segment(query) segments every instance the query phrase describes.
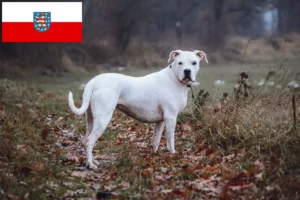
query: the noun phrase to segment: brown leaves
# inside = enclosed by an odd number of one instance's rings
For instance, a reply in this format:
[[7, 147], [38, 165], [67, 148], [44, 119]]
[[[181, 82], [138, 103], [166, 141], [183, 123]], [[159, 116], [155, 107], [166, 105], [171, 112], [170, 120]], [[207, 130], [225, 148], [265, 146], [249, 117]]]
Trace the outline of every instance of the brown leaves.
[[147, 169], [143, 170], [142, 170], [141, 174], [146, 177], [150, 177], [151, 173], [151, 170]]
[[134, 131], [138, 128], [136, 126], [132, 126], [130, 131]]
[[71, 141], [65, 140], [67, 141], [64, 141], [60, 144], [63, 146], [68, 146], [72, 144], [72, 141]]
[[116, 185], [108, 184], [106, 185], [104, 185], [104, 190], [107, 191], [111, 191], [117, 187]]
[[58, 154], [59, 154], [63, 153], [63, 149], [59, 148], [56, 150], [57, 155]]
[[223, 184], [221, 182], [221, 178], [214, 176], [212, 176], [208, 179], [198, 179], [192, 182], [192, 185], [194, 185], [194, 188], [199, 191], [211, 192], [214, 193], [210, 195], [214, 196], [218, 195], [221, 192]]
[[5, 113], [4, 112], [5, 108], [1, 106], [0, 107], [0, 113], [1, 115]]
[[45, 141], [47, 137], [49, 132], [48, 129], [44, 128], [46, 129], [43, 129], [41, 133], [41, 136]]
[[122, 189], [128, 189], [130, 187], [130, 183], [124, 180], [119, 184], [124, 188]]
[[182, 127], [182, 128], [184, 132], [188, 132], [192, 131], [192, 127], [190, 122], [187, 122], [183, 124]]
[[91, 184], [91, 188], [93, 188], [95, 190], [99, 190], [101, 187], [101, 185], [97, 183], [93, 183]]
[[13, 127], [15, 122], [15, 120], [9, 119], [7, 122], [10, 127]]
[[67, 161], [74, 163], [79, 163], [80, 160], [79, 159], [77, 156], [73, 155], [74, 156], [69, 156], [67, 157]]
[[31, 170], [37, 172], [43, 171], [44, 169], [44, 163], [34, 163], [36, 164], [32, 165]]
[[256, 129], [258, 127], [259, 123], [257, 122], [255, 122], [252, 124], [252, 128]]

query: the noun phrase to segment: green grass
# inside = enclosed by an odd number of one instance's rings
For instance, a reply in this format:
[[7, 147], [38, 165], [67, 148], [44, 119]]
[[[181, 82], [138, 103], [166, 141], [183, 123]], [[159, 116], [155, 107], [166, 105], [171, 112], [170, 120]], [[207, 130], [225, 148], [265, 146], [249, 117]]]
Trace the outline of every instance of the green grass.
[[[298, 66], [298, 60], [279, 60], [272, 63], [268, 62], [249, 64], [228, 64], [218, 65], [202, 63], [200, 70], [197, 76], [197, 81], [200, 81], [200, 86], [195, 86], [193, 90], [197, 93], [201, 89], [208, 91], [213, 95], [218, 96], [224, 92], [233, 93], [233, 88], [236, 83], [239, 72], [248, 72], [252, 79], [251, 81], [258, 80], [265, 78], [270, 70], [274, 70], [278, 73], [276, 79], [279, 85], [282, 81], [282, 77], [286, 75], [286, 80], [294, 80], [296, 73], [300, 73], [300, 69]], [[48, 92], [57, 93], [66, 93], [68, 90], [77, 91], [81, 84], [88, 82], [94, 76], [98, 75], [98, 73], [72, 73], [57, 77], [32, 77], [22, 78], [22, 80], [16, 80], [21, 83], [37, 85], [39, 87]], [[157, 68], [155, 67], [151, 69], [131, 69], [120, 72], [113, 68], [111, 71], [103, 71], [103, 73], [110, 72], [120, 73], [132, 76], [143, 76], [160, 70], [164, 67]], [[226, 84], [222, 86], [213, 85], [216, 80], [224, 80]], [[81, 91], [76, 93], [81, 95]]]

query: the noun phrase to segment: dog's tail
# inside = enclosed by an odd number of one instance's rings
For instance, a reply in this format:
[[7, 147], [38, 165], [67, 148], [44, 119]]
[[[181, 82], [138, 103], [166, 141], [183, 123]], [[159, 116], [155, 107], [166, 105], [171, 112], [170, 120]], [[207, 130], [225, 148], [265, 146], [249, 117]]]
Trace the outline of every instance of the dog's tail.
[[94, 85], [91, 81], [84, 87], [82, 106], [79, 108], [76, 107], [74, 103], [73, 96], [72, 92], [69, 91], [68, 100], [68, 104], [71, 110], [77, 115], [81, 115], [85, 113], [89, 105], [93, 89]]

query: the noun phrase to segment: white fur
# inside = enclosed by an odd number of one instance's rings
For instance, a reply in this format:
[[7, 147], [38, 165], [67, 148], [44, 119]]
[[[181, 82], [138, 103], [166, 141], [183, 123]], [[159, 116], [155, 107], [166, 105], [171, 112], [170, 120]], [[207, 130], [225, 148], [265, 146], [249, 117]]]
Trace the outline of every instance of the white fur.
[[[88, 82], [84, 89], [82, 106], [79, 109], [75, 107], [71, 91], [68, 98], [70, 108], [75, 114], [79, 115], [86, 114], [86, 135], [82, 141], [85, 147], [87, 158], [87, 165], [91, 168], [96, 168], [97, 161], [93, 159], [92, 151], [95, 143], [105, 130], [112, 117], [112, 115], [116, 107], [120, 110], [132, 117], [143, 122], [150, 123], [156, 123], [155, 129], [152, 142], [154, 153], [158, 148], [164, 126], [166, 127], [167, 142], [167, 146], [171, 153], [175, 153], [174, 140], [174, 133], [178, 114], [183, 110], [187, 103], [187, 96], [189, 89], [186, 85], [196, 80], [196, 75], [199, 70], [201, 60], [207, 60], [204, 52], [200, 51], [191, 52], [187, 51], [176, 50], [171, 52], [169, 60], [173, 62], [165, 68], [160, 71], [141, 77], [134, 77], [113, 73], [107, 73], [96, 76]], [[183, 80], [184, 76], [183, 69], [191, 69], [191, 81]], [[191, 64], [196, 61], [195, 65]]]

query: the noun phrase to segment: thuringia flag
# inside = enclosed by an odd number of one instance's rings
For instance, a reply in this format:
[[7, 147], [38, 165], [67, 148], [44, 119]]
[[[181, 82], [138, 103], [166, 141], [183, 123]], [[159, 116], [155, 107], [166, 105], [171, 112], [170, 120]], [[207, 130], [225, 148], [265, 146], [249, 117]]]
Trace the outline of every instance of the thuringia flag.
[[82, 42], [82, 2], [2, 2], [2, 42]]

